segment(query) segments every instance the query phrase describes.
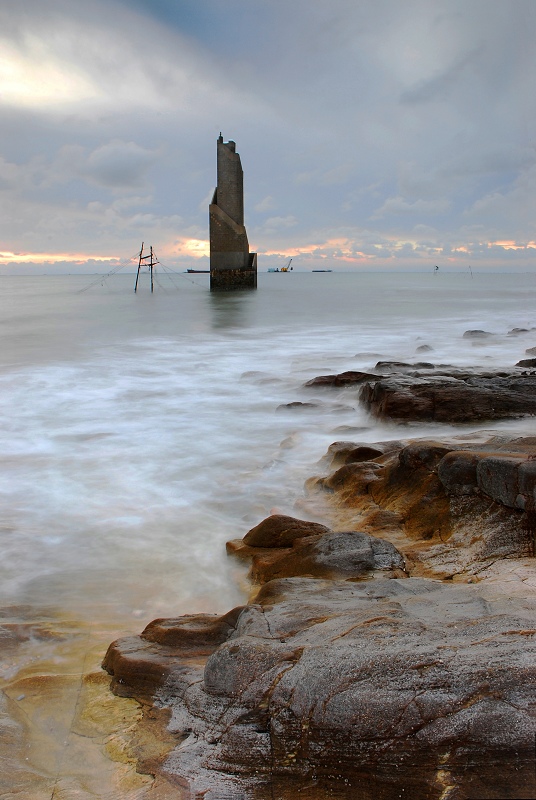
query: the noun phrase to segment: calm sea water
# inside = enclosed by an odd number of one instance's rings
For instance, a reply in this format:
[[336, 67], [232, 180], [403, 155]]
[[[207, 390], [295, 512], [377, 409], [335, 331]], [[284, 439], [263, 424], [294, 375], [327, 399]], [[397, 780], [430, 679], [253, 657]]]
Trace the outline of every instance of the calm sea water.
[[[106, 600], [107, 610], [120, 620], [136, 611], [139, 617], [209, 606], [222, 611], [241, 598], [222, 552], [227, 538], [240, 537], [275, 507], [288, 513], [327, 446], [342, 435], [336, 429], [345, 425], [369, 428], [358, 437], [369, 441], [392, 435], [390, 426], [374, 424], [357, 405], [354, 388], [334, 397], [302, 388], [305, 381], [317, 375], [357, 368], [371, 369], [380, 358], [505, 367], [514, 364], [536, 340], [536, 332], [508, 337], [510, 329], [536, 327], [536, 275], [386, 274], [260, 274], [257, 293], [210, 294], [207, 275], [160, 277], [153, 295], [145, 282], [134, 295], [132, 275], [121, 275], [81, 292], [93, 279], [89, 276], [3, 277], [0, 282], [1, 367], [0, 468], [1, 603], [65, 604], [80, 614], [95, 615], [93, 604]], [[316, 411], [276, 411], [280, 404], [320, 399], [325, 405]], [[461, 335], [469, 328], [480, 328], [498, 334], [477, 347]], [[415, 355], [422, 343], [434, 348], [433, 352]]]
[[[117, 631], [140, 631], [150, 619], [194, 611], [223, 612], [244, 600], [243, 572], [225, 557], [225, 540], [240, 537], [273, 510], [299, 516], [294, 506], [327, 446], [338, 438], [371, 441], [399, 436], [395, 426], [373, 422], [359, 407], [355, 388], [336, 395], [302, 387], [313, 376], [353, 369], [371, 369], [380, 358], [491, 367], [511, 367], [536, 343], [536, 329], [513, 337], [509, 330], [536, 327], [536, 276], [532, 274], [362, 274], [293, 272], [288, 274], [259, 274], [259, 291], [210, 295], [207, 275], [160, 277], [151, 296], [146, 276], [135, 296], [133, 275], [119, 275], [84, 291], [92, 276], [0, 277], [0, 394], [2, 401], [0, 420], [0, 606], [55, 613]], [[22, 655], [1, 659], [0, 677], [9, 682], [28, 662], [38, 663], [43, 645], [32, 649], [30, 641]], [[476, 344], [461, 337], [466, 329], [482, 328], [497, 335]], [[318, 400], [323, 404], [314, 410], [277, 410], [284, 403]], [[440, 426], [415, 426], [404, 435], [432, 435], [449, 429]], [[423, 343], [433, 348], [430, 353], [415, 353]]]

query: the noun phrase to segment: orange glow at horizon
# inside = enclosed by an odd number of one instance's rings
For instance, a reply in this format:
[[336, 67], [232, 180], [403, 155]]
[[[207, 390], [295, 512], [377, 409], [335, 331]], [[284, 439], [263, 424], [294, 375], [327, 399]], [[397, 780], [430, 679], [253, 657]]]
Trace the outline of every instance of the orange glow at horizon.
[[[376, 257], [372, 254], [366, 254], [359, 251], [353, 251], [351, 246], [352, 242], [346, 238], [334, 238], [321, 243], [316, 243], [294, 247], [290, 247], [282, 252], [281, 249], [261, 251], [262, 255], [269, 256], [294, 257], [302, 255], [315, 255], [321, 258], [330, 258], [357, 263], [363, 260], [369, 260]], [[336, 251], [340, 251], [334, 253], [330, 252], [326, 254], [325, 250]]]
[[74, 253], [26, 253], [0, 252], [0, 264], [19, 263], [49, 263], [66, 262], [85, 263], [89, 261], [101, 261], [108, 262], [120, 260], [115, 256], [95, 256], [86, 254]]
[[525, 247], [531, 246], [531, 244], [525, 245], [518, 245], [515, 241], [505, 240], [490, 242], [488, 244], [489, 247], [496, 246], [502, 247], [505, 249], [511, 249], [515, 250], [520, 249], [525, 249]]
[[[420, 252], [416, 249], [418, 243], [410, 240], [398, 240], [393, 238], [389, 243], [369, 244], [369, 252], [364, 252], [356, 248], [357, 241], [344, 237], [333, 237], [320, 242], [275, 249], [259, 250], [259, 255], [284, 258], [304, 256], [323, 260], [328, 259], [356, 265], [373, 262], [380, 258], [382, 261], [396, 259], [397, 251], [410, 244], [414, 249], [413, 258], [428, 258], [432, 251], [440, 252], [442, 248], [428, 248], [426, 252]], [[122, 256], [97, 255], [78, 252], [66, 253], [23, 252], [4, 251], [0, 253], [0, 266], [14, 264], [49, 264], [71, 262], [78, 265], [90, 263], [108, 263], [122, 261]], [[164, 256], [198, 260], [210, 257], [210, 247], [209, 240], [185, 237], [163, 245], [158, 249]], [[486, 243], [488, 248], [496, 247], [508, 250], [521, 250], [536, 249], [536, 240], [520, 244], [513, 240], [498, 240]], [[470, 256], [472, 248], [469, 244], [452, 248], [452, 256], [446, 256], [448, 261], [454, 262], [463, 255]], [[376, 247], [379, 253], [373, 252]]]
[[179, 245], [179, 253], [182, 254], [197, 257], [210, 256], [210, 245], [208, 240], [204, 240], [191, 238], [189, 239], [184, 239]]

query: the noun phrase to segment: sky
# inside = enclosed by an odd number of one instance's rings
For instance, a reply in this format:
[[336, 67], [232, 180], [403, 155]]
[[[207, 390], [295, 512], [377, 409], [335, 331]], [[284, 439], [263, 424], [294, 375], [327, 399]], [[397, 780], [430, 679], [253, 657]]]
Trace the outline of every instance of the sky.
[[530, 0], [195, 0], [0, 0], [0, 193], [0, 274], [26, 272], [105, 272], [136, 254], [144, 240], [163, 263], [175, 269], [208, 268], [208, 206], [216, 181], [216, 140], [234, 140], [244, 168], [246, 226], [251, 249], [259, 253], [259, 270], [283, 265], [292, 256], [295, 269], [376, 270], [466, 269], [528, 271], [536, 267], [536, 46], [536, 2]]

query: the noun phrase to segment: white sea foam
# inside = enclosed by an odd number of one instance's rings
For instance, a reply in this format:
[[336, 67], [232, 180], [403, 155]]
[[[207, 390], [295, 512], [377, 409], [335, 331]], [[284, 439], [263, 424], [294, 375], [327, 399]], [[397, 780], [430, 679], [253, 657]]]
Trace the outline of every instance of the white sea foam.
[[[341, 426], [364, 428], [358, 438], [369, 441], [399, 436], [396, 426], [372, 422], [358, 405], [354, 387], [336, 394], [302, 388], [305, 381], [317, 375], [353, 369], [372, 369], [379, 358], [494, 367], [512, 366], [536, 340], [536, 331], [508, 337], [511, 328], [536, 326], [536, 283], [532, 275], [347, 275], [261, 275], [258, 292], [211, 296], [203, 279], [149, 295], [146, 287], [134, 296], [129, 275], [79, 295], [83, 277], [1, 278], [3, 346], [1, 367], [0, 481], [1, 603], [67, 606], [75, 616], [110, 615], [121, 626], [140, 628], [139, 619], [200, 609], [222, 611], [241, 601], [240, 569], [225, 558], [224, 541], [241, 536], [274, 508], [292, 515], [306, 479], [332, 440], [350, 437], [336, 432]], [[485, 329], [497, 335], [474, 342], [461, 336], [469, 328]], [[278, 406], [295, 401], [324, 403], [316, 409], [278, 410]], [[418, 435], [445, 430], [441, 426], [414, 427], [404, 433]], [[434, 351], [417, 353], [420, 344], [429, 344]]]

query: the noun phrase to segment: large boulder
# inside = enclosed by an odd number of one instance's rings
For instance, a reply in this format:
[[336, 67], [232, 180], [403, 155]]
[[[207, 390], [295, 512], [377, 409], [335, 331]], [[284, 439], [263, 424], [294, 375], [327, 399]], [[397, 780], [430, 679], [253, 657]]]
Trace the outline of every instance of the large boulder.
[[[403, 557], [391, 543], [358, 531], [333, 531], [321, 524], [302, 520], [282, 515], [272, 515], [250, 530], [242, 539], [228, 542], [227, 549], [230, 554], [251, 559], [250, 577], [255, 584], [262, 584], [275, 578], [302, 576], [329, 578], [345, 578], [356, 580], [378, 572], [388, 573], [395, 577], [405, 577]], [[367, 465], [358, 464], [360, 468]]]
[[347, 578], [355, 580], [374, 573], [389, 572], [395, 577], [404, 577], [404, 558], [392, 544], [362, 532], [355, 531], [335, 532], [331, 531], [315, 541], [296, 542], [292, 550], [282, 552], [277, 558], [261, 555], [254, 555], [252, 561], [251, 577], [257, 583], [265, 583], [276, 578], [302, 576], [329, 578]]
[[261, 548], [280, 548], [291, 547], [297, 539], [312, 536], [325, 534], [329, 531], [328, 527], [318, 523], [307, 521], [284, 515], [275, 514], [270, 516], [248, 531], [242, 541], [247, 546]]

